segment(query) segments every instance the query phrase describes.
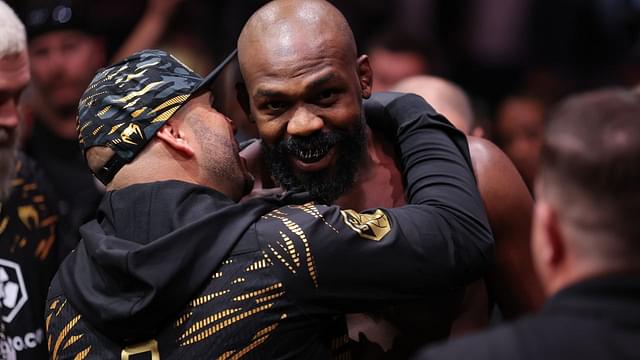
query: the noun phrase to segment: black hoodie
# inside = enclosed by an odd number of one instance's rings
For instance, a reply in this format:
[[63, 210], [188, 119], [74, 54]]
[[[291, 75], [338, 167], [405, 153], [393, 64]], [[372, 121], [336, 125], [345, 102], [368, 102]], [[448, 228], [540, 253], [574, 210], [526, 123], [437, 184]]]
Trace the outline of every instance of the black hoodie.
[[49, 293], [47, 324], [50, 356], [55, 359], [79, 357], [118, 358], [139, 353], [157, 354], [162, 358], [326, 358], [345, 349], [343, 312], [363, 312], [394, 302], [423, 298], [436, 291], [446, 291], [466, 284], [482, 275], [492, 260], [492, 238], [470, 165], [466, 139], [416, 96], [403, 96], [387, 105], [390, 118], [404, 117], [397, 129], [400, 158], [407, 184], [408, 206], [396, 209], [376, 209], [362, 213], [309, 203], [298, 205], [306, 200], [304, 193], [281, 198], [257, 199], [238, 205], [214, 190], [191, 184], [175, 181], [135, 185], [107, 194], [101, 205], [98, 220], [81, 227], [82, 241], [61, 267]]
[[70, 257], [59, 270], [59, 278], [62, 289], [77, 310], [101, 331], [119, 341], [128, 342], [153, 336], [165, 320], [164, 316], [175, 313], [194, 297], [195, 293], [218, 266], [247, 229], [264, 214], [277, 207], [278, 201], [256, 200], [238, 204], [213, 189], [177, 181], [167, 181], [148, 184], [134, 185], [121, 190], [107, 193], [98, 211], [98, 219], [81, 227], [82, 242], [76, 250], [78, 255]]

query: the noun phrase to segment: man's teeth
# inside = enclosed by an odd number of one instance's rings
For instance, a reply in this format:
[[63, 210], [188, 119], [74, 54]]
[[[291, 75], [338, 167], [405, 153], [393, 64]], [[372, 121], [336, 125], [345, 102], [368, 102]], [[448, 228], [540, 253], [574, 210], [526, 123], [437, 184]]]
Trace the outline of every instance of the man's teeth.
[[307, 150], [302, 150], [298, 152], [298, 158], [299, 158], [304, 161], [315, 161], [319, 160], [324, 156], [325, 156], [328, 151], [328, 149], [311, 149]]

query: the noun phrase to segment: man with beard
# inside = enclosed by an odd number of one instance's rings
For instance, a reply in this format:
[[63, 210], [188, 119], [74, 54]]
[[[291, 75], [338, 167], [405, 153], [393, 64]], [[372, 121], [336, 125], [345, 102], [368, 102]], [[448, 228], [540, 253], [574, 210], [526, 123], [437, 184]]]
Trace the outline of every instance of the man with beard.
[[97, 69], [106, 64], [106, 55], [103, 41], [90, 31], [81, 7], [78, 2], [72, 2], [56, 0], [29, 7], [23, 16], [29, 37], [28, 46], [33, 84], [32, 99], [28, 100], [35, 116], [32, 130], [26, 141], [25, 152], [37, 161], [46, 173], [59, 197], [61, 210], [68, 222], [69, 229], [64, 230], [69, 237], [65, 242], [67, 248], [65, 253], [71, 250], [77, 241], [77, 230], [80, 225], [93, 217], [102, 193], [92, 176], [86, 172], [85, 163], [77, 151], [76, 126], [77, 105], [81, 95]]
[[58, 218], [51, 203], [52, 199], [47, 191], [47, 182], [37, 170], [33, 162], [18, 151], [20, 120], [18, 110], [18, 101], [23, 90], [29, 82], [29, 62], [26, 47], [26, 33], [23, 25], [5, 2], [0, 1], [0, 317], [0, 352], [2, 359], [47, 359], [44, 329], [44, 309], [46, 293], [57, 264], [56, 251], [56, 230]]
[[[405, 203], [403, 180], [393, 148], [384, 138], [384, 133], [370, 130], [363, 121], [362, 100], [371, 95], [372, 71], [366, 55], [358, 56], [354, 39], [348, 24], [340, 12], [326, 1], [276, 0], [264, 6], [249, 19], [238, 40], [239, 61], [245, 88], [239, 91], [240, 101], [260, 131], [261, 143], [252, 145], [244, 152], [259, 180], [256, 185], [269, 187], [269, 170], [278, 184], [287, 189], [302, 187], [318, 199], [361, 210], [381, 206], [399, 206]], [[492, 297], [497, 299], [505, 315], [511, 317], [536, 307], [541, 302], [541, 295], [531, 268], [528, 241], [532, 200], [513, 166], [497, 148], [488, 142], [470, 140], [471, 150], [479, 185], [496, 239], [498, 259], [496, 268], [488, 279]], [[425, 342], [443, 338], [449, 335], [455, 315], [466, 310], [460, 307], [461, 294], [446, 294], [406, 311], [395, 309], [374, 319], [360, 316], [351, 318], [350, 329], [353, 338], [358, 339], [360, 331], [387, 351], [392, 347], [395, 337], [398, 343], [389, 356], [405, 356]], [[482, 323], [460, 325], [461, 330], [486, 326], [488, 305], [478, 317]], [[390, 115], [385, 108], [376, 108], [374, 100], [367, 119]], [[268, 168], [263, 167], [262, 155]], [[373, 354], [367, 353], [364, 357], [371, 358]], [[406, 116], [412, 116], [408, 107]]]
[[[47, 328], [50, 356], [54, 359], [85, 358], [140, 358], [237, 359], [245, 356], [260, 359], [326, 359], [343, 352], [347, 341], [343, 312], [351, 310], [364, 311], [388, 303], [429, 296], [430, 292], [457, 288], [477, 279], [491, 262], [493, 243], [481, 200], [474, 183], [465, 137], [432, 110], [424, 101], [395, 99], [386, 106], [396, 120], [387, 125], [399, 149], [401, 166], [405, 171], [410, 205], [395, 209], [376, 209], [362, 213], [309, 202], [307, 193], [289, 193], [281, 197], [257, 198], [240, 204], [236, 203], [250, 188], [250, 177], [239, 156], [232, 122], [212, 108], [210, 92], [204, 90], [220, 71], [220, 67], [204, 80], [165, 51], [145, 50], [99, 72], [79, 102], [79, 141], [92, 172], [108, 187], [96, 219], [81, 227], [82, 240], [62, 265], [51, 286], [47, 308]], [[393, 110], [411, 105], [412, 116], [402, 116]]]

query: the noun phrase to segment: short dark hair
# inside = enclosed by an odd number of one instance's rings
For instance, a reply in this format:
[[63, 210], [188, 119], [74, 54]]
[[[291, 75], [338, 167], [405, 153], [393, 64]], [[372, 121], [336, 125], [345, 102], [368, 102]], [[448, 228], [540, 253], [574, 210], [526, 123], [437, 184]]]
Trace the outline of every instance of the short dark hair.
[[555, 200], [563, 214], [588, 236], [595, 234], [605, 234], [610, 238], [617, 239], [617, 244], [610, 244], [615, 253], [622, 251], [633, 251], [632, 257], [640, 255], [640, 229], [635, 220], [640, 211], [640, 97], [631, 91], [622, 89], [605, 89], [573, 96], [564, 101], [553, 111], [545, 132], [539, 175], [543, 193], [552, 187]]

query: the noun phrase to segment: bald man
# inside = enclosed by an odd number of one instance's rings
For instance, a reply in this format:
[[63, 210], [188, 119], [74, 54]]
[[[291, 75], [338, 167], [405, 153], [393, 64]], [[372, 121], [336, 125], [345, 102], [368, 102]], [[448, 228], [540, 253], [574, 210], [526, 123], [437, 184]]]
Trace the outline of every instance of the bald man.
[[421, 75], [407, 78], [399, 82], [392, 87], [391, 91], [417, 94], [426, 100], [440, 113], [444, 115], [456, 127], [466, 134], [471, 135], [478, 135], [474, 132], [475, 127], [473, 111], [467, 94], [457, 85], [445, 79], [435, 76]]
[[[271, 2], [256, 12], [247, 23], [238, 40], [239, 61], [245, 87], [239, 94], [240, 100], [249, 116], [257, 125], [263, 142], [253, 145], [244, 152], [261, 187], [272, 185], [270, 175], [284, 188], [304, 188], [318, 199], [357, 209], [406, 204], [403, 181], [392, 146], [384, 140], [384, 134], [373, 131], [364, 123], [362, 100], [370, 97], [373, 74], [366, 55], [358, 56], [354, 39], [348, 24], [340, 12], [327, 2], [281, 0]], [[513, 316], [536, 307], [541, 300], [536, 281], [532, 275], [527, 236], [531, 209], [531, 199], [517, 173], [499, 150], [487, 142], [480, 142], [471, 150], [485, 204], [496, 205], [487, 208], [491, 220], [506, 218], [510, 220], [490, 222], [495, 231], [503, 232], [506, 239], [498, 250], [498, 266], [494, 272], [499, 288], [494, 294], [503, 301], [505, 315]], [[406, 354], [421, 343], [448, 336], [460, 296], [445, 294], [429, 305], [421, 306], [419, 312], [426, 316], [419, 318], [414, 310], [409, 317], [402, 312], [372, 320], [360, 317], [350, 324], [352, 338], [359, 339], [361, 331], [370, 340], [377, 342], [384, 351], [391, 350], [394, 341], [407, 345], [397, 353]]]

